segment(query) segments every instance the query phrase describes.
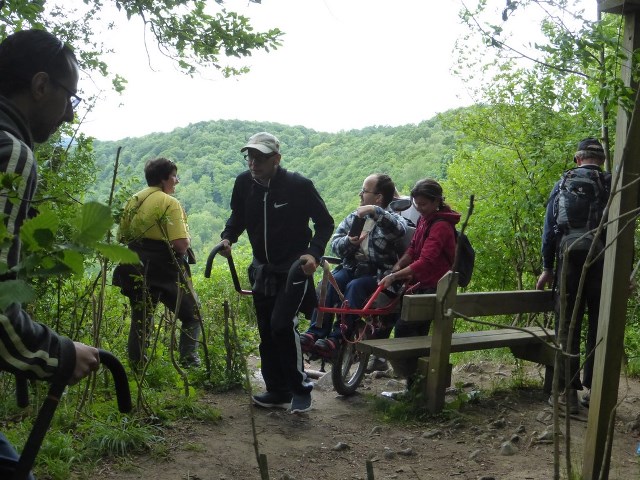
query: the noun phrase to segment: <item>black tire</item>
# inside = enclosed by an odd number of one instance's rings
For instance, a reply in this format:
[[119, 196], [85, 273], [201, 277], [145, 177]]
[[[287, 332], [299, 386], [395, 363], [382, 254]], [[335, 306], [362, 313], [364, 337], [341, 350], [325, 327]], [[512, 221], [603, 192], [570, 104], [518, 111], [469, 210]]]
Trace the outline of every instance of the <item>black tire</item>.
[[356, 343], [342, 341], [335, 358], [333, 360], [331, 373], [333, 386], [338, 394], [348, 396], [354, 394], [364, 376], [370, 354], [356, 351]]

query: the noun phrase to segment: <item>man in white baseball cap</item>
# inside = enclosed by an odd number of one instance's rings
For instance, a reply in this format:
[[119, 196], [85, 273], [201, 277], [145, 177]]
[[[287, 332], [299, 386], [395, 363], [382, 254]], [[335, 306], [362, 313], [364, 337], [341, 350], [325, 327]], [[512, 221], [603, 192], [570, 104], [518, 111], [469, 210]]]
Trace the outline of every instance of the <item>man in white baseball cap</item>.
[[[312, 384], [308, 382], [304, 369], [299, 335], [296, 329], [298, 312], [310, 317], [317, 303], [312, 277], [334, 228], [334, 222], [312, 181], [297, 173], [288, 171], [280, 166], [280, 141], [273, 135], [262, 131], [250, 137], [242, 150], [249, 169], [236, 177], [231, 199], [231, 214], [221, 235], [222, 256], [231, 255], [231, 246], [246, 229], [251, 244], [253, 256], [249, 271], [260, 338], [261, 372], [266, 385], [266, 392], [253, 396], [253, 403], [266, 408], [289, 408], [292, 413], [304, 412], [310, 409]], [[291, 284], [287, 284], [289, 268], [299, 259], [304, 261]]]

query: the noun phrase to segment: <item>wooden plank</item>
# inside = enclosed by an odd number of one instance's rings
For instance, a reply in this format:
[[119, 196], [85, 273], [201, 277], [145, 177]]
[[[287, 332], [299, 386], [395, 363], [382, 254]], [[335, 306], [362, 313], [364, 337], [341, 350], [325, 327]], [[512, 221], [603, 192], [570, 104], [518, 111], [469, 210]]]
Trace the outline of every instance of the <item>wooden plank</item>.
[[521, 359], [548, 366], [554, 366], [555, 358], [555, 350], [550, 343], [542, 342], [536, 342], [534, 343], [530, 343], [523, 345], [514, 345], [509, 347], [515, 358]]
[[[638, 188], [633, 187], [611, 192], [613, 197], [609, 212], [609, 224], [607, 228], [607, 248], [605, 252], [600, 308], [594, 363], [594, 369], [587, 429], [585, 437], [582, 478], [586, 480], [608, 479], [610, 464], [609, 423], [617, 405], [622, 355], [624, 350], [624, 340], [625, 320], [628, 314], [627, 304], [630, 291], [629, 286], [634, 250], [635, 217], [629, 215], [638, 207]], [[616, 140], [613, 167], [621, 175], [618, 187], [632, 185], [640, 175], [640, 97], [636, 80], [631, 76], [633, 60], [630, 54], [621, 66], [621, 78], [624, 84], [636, 92], [635, 105], [630, 119], [624, 109], [619, 105], [616, 126]], [[640, 13], [625, 14], [622, 52], [633, 52], [640, 48]]]
[[[470, 317], [497, 315], [509, 315], [523, 313], [536, 313], [554, 311], [554, 299], [552, 290], [523, 290], [521, 291], [491, 292], [469, 292], [457, 294], [455, 303], [453, 307], [454, 311]], [[422, 295], [407, 295], [403, 297], [401, 317], [404, 321], [421, 323], [434, 318], [436, 299], [436, 294], [424, 294]]]
[[402, 300], [401, 319], [407, 322], [418, 322], [422, 323], [428, 320], [433, 320], [436, 302], [436, 294], [417, 294], [415, 295], [405, 295]]
[[426, 396], [427, 410], [433, 414], [440, 412], [444, 408], [446, 387], [448, 387], [447, 374], [453, 330], [453, 317], [447, 313], [456, 302], [456, 298], [458, 282], [458, 273], [448, 272], [438, 282], [436, 293], [436, 302], [434, 319], [432, 327], [432, 338], [426, 387], [423, 392]]
[[620, 14], [627, 13], [631, 13], [640, 11], [640, 0], [598, 0], [598, 9], [600, 12]]
[[554, 307], [553, 293], [549, 290], [544, 291], [538, 290], [525, 290], [521, 291], [493, 292], [479, 292], [459, 294], [457, 297], [455, 306], [453, 307], [455, 311], [467, 316], [511, 315], [521, 313], [534, 313], [552, 311]]
[[[526, 332], [509, 329], [501, 329], [482, 331], [456, 333], [452, 335], [450, 349], [451, 353], [506, 347], [543, 343], [541, 340], [550, 340], [554, 335], [553, 331], [537, 327], [529, 327]], [[391, 359], [404, 359], [431, 355], [432, 336], [416, 336], [412, 337], [369, 340], [358, 342], [357, 350], [371, 353]]]

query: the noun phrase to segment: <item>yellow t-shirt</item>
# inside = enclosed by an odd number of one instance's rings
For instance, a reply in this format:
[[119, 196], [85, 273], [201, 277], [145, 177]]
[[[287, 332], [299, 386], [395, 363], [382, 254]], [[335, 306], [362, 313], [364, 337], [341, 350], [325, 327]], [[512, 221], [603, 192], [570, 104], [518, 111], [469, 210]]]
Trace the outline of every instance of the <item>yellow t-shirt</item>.
[[118, 240], [123, 243], [128, 243], [134, 240], [145, 238], [156, 240], [166, 240], [170, 241], [189, 237], [186, 213], [177, 199], [163, 192], [160, 187], [147, 187], [131, 197], [125, 206], [118, 232]]

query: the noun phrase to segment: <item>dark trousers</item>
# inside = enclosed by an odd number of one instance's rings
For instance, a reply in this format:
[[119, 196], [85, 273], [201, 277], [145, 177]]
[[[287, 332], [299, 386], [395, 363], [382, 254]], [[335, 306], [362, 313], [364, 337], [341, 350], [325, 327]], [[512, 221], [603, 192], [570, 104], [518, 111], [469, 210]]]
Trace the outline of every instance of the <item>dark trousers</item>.
[[[377, 287], [377, 277], [370, 275], [365, 275], [355, 279], [353, 270], [345, 268], [334, 270], [333, 275], [336, 282], [343, 294], [350, 307], [358, 309], [364, 307], [367, 301]], [[329, 337], [330, 338], [338, 338], [342, 336], [339, 321], [333, 322], [334, 316], [329, 314], [324, 314], [322, 327], [317, 327], [316, 322], [318, 315], [317, 309], [313, 311], [310, 327], [306, 333], [312, 333], [319, 338]], [[333, 286], [329, 285], [327, 292], [325, 303], [326, 306], [340, 306], [340, 301], [339, 297]], [[356, 315], [346, 315], [345, 319], [349, 328], [353, 328], [353, 322], [359, 317]]]
[[307, 289], [311, 287], [311, 279], [299, 283], [295, 282], [286, 288], [287, 272], [273, 274], [276, 282], [276, 287], [273, 295], [266, 295], [254, 289], [253, 300], [256, 312], [260, 339], [261, 372], [268, 392], [287, 394], [291, 393], [300, 394], [310, 392], [313, 386], [306, 381], [299, 336], [297, 330], [297, 314]]
[[[603, 258], [591, 266], [587, 271], [580, 303], [576, 305], [579, 283], [586, 255], [586, 252], [571, 252], [566, 271], [566, 306], [564, 319], [560, 319], [560, 309], [561, 299], [559, 295], [563, 272], [562, 258], [559, 262], [557, 273], [556, 306], [556, 319], [555, 326], [557, 339], [565, 351], [568, 344], [569, 327], [574, 308], [578, 308], [570, 353], [577, 355], [570, 360], [569, 380], [570, 388], [581, 390], [583, 386], [587, 388], [591, 388], [598, 321], [603, 270]], [[583, 378], [581, 383], [579, 372], [581, 363], [579, 358], [583, 320], [586, 308], [587, 315], [586, 356], [584, 364]], [[560, 366], [560, 390], [564, 390], [565, 382], [565, 370], [563, 361]]]
[[175, 313], [179, 291], [182, 290], [182, 295], [177, 317], [181, 322], [181, 327], [179, 339], [179, 355], [181, 360], [186, 359], [195, 354], [197, 349], [197, 343], [200, 332], [200, 321], [197, 315], [197, 300], [186, 285], [179, 283], [177, 272], [174, 270], [166, 273], [162, 278], [158, 274], [152, 279], [147, 273], [147, 282], [144, 286], [141, 281], [129, 294], [132, 316], [131, 326], [128, 341], [128, 357], [133, 362], [138, 362], [143, 359], [145, 351], [149, 344], [153, 326], [153, 317], [156, 306], [161, 301], [168, 309]]
[[[7, 439], [4, 434], [0, 433], [0, 478], [7, 479], [12, 478], [19, 460], [19, 456], [17, 452]], [[32, 473], [29, 473], [28, 480], [34, 480]]]

